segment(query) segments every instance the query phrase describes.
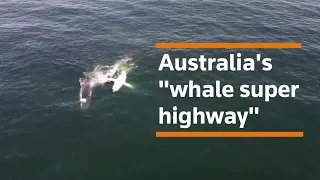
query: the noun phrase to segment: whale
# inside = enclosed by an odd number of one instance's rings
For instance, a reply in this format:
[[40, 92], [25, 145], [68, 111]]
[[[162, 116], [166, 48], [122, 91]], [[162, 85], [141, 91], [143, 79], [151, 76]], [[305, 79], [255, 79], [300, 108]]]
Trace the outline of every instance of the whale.
[[90, 106], [92, 95], [93, 90], [93, 86], [92, 82], [88, 79], [81, 78], [79, 79], [80, 85], [80, 89], [79, 96], [80, 100], [79, 98], [81, 108], [88, 108]]

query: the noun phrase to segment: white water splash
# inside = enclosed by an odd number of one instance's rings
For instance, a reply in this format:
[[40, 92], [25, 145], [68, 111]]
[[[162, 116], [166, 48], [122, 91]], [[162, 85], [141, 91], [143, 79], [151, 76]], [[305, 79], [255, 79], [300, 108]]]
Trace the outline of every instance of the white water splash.
[[118, 61], [113, 65], [97, 65], [92, 72], [84, 72], [84, 75], [88, 77], [90, 80], [91, 87], [95, 87], [101, 85], [102, 85], [107, 82], [110, 82], [117, 78], [120, 74], [125, 73], [127, 74], [134, 66], [134, 64], [131, 58], [126, 57]]
[[114, 92], [119, 90], [122, 85], [129, 86], [127, 87], [133, 88], [130, 84], [125, 82], [127, 74], [131, 69], [135, 66], [131, 58], [125, 57], [114, 64], [110, 66], [111, 65], [97, 65], [92, 72], [84, 72], [85, 77], [79, 79], [80, 87], [80, 95], [79, 93], [80, 98], [81, 106], [85, 103], [89, 104], [91, 100], [91, 97], [93, 89], [98, 86], [101, 86], [108, 82], [114, 82], [113, 91]]

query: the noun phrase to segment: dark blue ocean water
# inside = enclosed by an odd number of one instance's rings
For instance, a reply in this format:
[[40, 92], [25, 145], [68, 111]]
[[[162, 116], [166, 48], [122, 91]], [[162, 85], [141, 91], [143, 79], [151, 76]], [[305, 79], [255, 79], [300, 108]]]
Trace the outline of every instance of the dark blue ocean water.
[[[261, 179], [319, 180], [320, 176], [319, 154], [320, 150], [319, 132], [320, 102], [319, 88], [320, 66], [320, 5], [318, 1], [304, 0], [236, 1], [176, 0], [150, 1], [64, 0], [1, 0], [0, 5], [0, 180], [102, 179]], [[179, 130], [177, 126], [158, 125], [158, 107], [163, 106], [169, 109], [174, 105], [187, 110], [194, 106], [208, 110], [246, 109], [250, 106], [260, 106], [259, 116], [249, 117], [245, 127], [247, 131], [271, 130], [286, 131], [305, 131], [305, 137], [295, 139], [277, 138], [255, 139], [242, 138], [219, 139], [215, 138], [195, 139], [155, 139], [155, 130]], [[159, 89], [158, 84], [159, 79], [167, 79], [173, 82], [182, 83], [192, 80], [199, 83], [211, 83], [217, 80], [237, 86], [244, 83], [259, 84], [296, 84], [301, 85], [296, 98], [285, 99], [277, 98], [266, 104], [260, 99], [245, 99], [241, 98], [225, 99], [172, 99], [168, 91]], [[215, 57], [239, 52], [246, 56], [253, 56], [258, 53], [272, 58], [273, 69], [269, 72], [258, 71], [254, 72], [157, 72], [163, 53], [168, 53], [176, 57], [196, 57], [202, 54]], [[136, 87], [133, 91], [125, 87], [113, 94], [109, 88], [99, 88], [94, 92], [91, 106], [87, 111], [80, 110], [78, 101], [79, 85], [78, 81], [84, 71], [91, 71], [95, 65], [112, 63], [127, 55], [132, 56], [138, 66], [127, 78]], [[302, 49], [240, 50], [160, 50], [155, 48], [155, 43], [160, 41], [249, 42], [302, 42]], [[196, 125], [189, 130], [239, 130], [238, 126], [210, 125]]]

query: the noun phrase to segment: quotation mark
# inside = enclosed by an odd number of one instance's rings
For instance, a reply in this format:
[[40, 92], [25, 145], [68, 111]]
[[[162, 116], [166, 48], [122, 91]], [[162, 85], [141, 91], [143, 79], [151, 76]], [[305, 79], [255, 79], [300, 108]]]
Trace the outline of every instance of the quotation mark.
[[249, 114], [257, 114], [255, 115], [259, 114], [259, 107], [249, 107]]
[[159, 87], [161, 88], [165, 87], [163, 88], [168, 88], [169, 86], [169, 81], [167, 80], [159, 80]]

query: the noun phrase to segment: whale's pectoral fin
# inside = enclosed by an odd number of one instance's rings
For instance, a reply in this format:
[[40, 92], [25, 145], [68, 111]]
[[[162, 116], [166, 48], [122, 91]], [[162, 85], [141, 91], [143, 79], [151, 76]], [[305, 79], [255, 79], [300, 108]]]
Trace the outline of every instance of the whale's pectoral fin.
[[134, 86], [129, 83], [125, 82], [124, 85], [129, 88], [132, 89], [134, 89]]

